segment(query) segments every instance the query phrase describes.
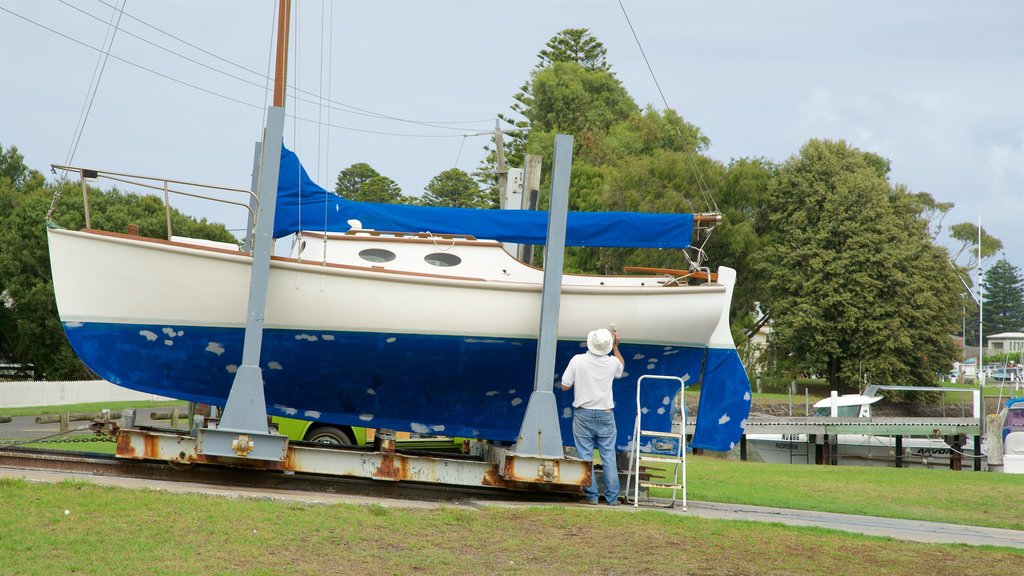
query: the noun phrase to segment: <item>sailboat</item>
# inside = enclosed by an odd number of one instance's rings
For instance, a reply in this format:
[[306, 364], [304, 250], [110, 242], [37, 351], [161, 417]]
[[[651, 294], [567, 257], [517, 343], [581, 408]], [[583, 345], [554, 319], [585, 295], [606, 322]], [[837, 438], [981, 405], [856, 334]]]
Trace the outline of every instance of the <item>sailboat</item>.
[[[273, 237], [298, 236], [289, 255], [270, 258], [260, 366], [267, 413], [335, 424], [513, 442], [521, 428], [534, 380], [543, 271], [515, 259], [501, 243], [545, 244], [546, 212], [526, 210], [508, 211], [383, 205], [347, 201], [312, 183], [295, 154], [281, 147]], [[56, 302], [67, 338], [79, 358], [98, 375], [122, 387], [223, 407], [242, 361], [253, 254], [234, 245], [177, 237], [165, 240], [91, 229], [67, 230], [49, 222], [47, 233]], [[556, 347], [556, 373], [564, 369], [572, 355], [585, 351], [586, 333], [613, 321], [622, 335], [625, 376], [614, 384], [619, 450], [627, 450], [633, 440], [636, 379], [645, 374], [677, 376], [702, 387], [693, 447], [726, 451], [739, 441], [750, 406], [750, 386], [729, 331], [729, 311], [736, 271], [723, 266], [717, 270], [657, 270], [618, 276], [564, 275]], [[567, 245], [687, 248], [701, 216], [689, 214], [569, 213]], [[640, 400], [646, 428], [670, 430], [678, 385], [647, 385]], [[556, 393], [562, 438], [571, 439], [571, 394]], [[113, 178], [121, 182], [146, 180], [96, 169], [64, 166], [86, 178]]]

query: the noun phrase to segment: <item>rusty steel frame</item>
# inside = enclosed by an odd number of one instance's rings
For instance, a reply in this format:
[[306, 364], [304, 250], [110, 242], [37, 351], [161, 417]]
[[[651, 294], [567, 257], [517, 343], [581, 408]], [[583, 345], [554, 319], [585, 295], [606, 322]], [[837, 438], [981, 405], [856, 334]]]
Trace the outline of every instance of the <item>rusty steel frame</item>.
[[195, 437], [183, 432], [131, 428], [118, 431], [116, 455], [119, 459], [161, 461], [177, 465], [210, 464], [253, 469], [273, 470], [376, 480], [388, 482], [411, 482], [468, 487], [491, 487], [509, 490], [565, 492], [577, 493], [582, 486], [590, 484], [593, 471], [590, 463], [573, 458], [548, 458], [517, 455], [506, 449], [486, 444], [476, 451], [480, 457], [422, 454], [352, 447], [317, 446], [289, 443], [282, 461], [257, 460], [209, 455], [202, 452]]

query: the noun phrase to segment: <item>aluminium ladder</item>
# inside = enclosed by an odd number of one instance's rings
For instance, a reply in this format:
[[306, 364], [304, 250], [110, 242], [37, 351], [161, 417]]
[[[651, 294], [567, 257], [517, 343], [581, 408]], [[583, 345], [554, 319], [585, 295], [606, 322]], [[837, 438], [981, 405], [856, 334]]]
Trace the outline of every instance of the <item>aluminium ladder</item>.
[[[682, 508], [686, 511], [685, 428], [684, 396], [685, 382], [682, 378], [673, 376], [644, 375], [639, 377], [637, 384], [636, 404], [637, 408], [630, 455], [630, 462], [625, 491], [627, 502], [631, 496], [634, 507], [640, 507], [640, 487], [672, 489], [672, 500], [664, 507], [673, 508], [681, 491]], [[652, 379], [675, 380], [679, 382], [680, 424], [677, 430], [673, 422], [671, 431], [656, 431], [643, 429], [642, 424], [643, 409], [640, 402], [641, 390], [643, 381], [648, 378]], [[641, 482], [640, 475], [641, 462], [648, 462], [674, 465], [671, 480], [663, 481], [648, 480]], [[676, 448], [675, 454], [662, 454], [653, 452], [641, 453], [642, 438], [667, 439], [673, 440]], [[648, 494], [647, 503], [653, 502]], [[629, 492], [632, 483], [632, 496]]]

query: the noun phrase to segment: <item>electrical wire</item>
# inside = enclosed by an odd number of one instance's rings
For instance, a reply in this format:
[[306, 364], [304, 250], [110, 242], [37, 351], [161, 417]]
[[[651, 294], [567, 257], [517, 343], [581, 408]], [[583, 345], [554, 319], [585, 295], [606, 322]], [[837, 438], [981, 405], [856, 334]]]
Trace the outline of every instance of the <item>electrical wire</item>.
[[[338, 107], [339, 111], [357, 115], [415, 124], [445, 129], [460, 130], [443, 124], [476, 124], [490, 121], [490, 119], [452, 121], [418, 120], [409, 119], [382, 113], [327, 99], [334, 106]], [[252, 74], [265, 80], [269, 78], [269, 74], [262, 74], [257, 71], [217, 55], [196, 45], [131, 15], [126, 13], [128, 17], [166, 36], [225, 63]], [[258, 84], [207, 65], [133, 34], [135, 38], [196, 64], [238, 80], [257, 86]], [[299, 88], [296, 81], [295, 86], [287, 86], [295, 94], [302, 94], [312, 97], [320, 96]], [[65, 0], [58, 0], [63, 3], [95, 19], [102, 21], [99, 17], [90, 14], [79, 8], [72, 6]], [[100, 3], [112, 8], [114, 7], [103, 0], [96, 0]], [[309, 99], [300, 101], [308, 103], [314, 103]], [[333, 4], [331, 19], [333, 23]]]
[[[226, 59], [163, 30], [127, 13], [123, 13], [128, 17], [187, 46], [254, 75], [263, 80], [263, 84], [231, 73], [197, 60], [131, 32], [123, 30], [121, 32], [167, 53], [214, 72], [255, 87], [266, 90], [266, 81], [273, 81], [269, 72], [264, 74]], [[332, 100], [328, 97], [331, 108], [344, 113], [378, 119], [382, 119], [447, 130], [459, 131], [464, 129], [447, 124], [477, 124], [490, 121], [488, 119], [451, 121], [433, 120], [415, 120], [378, 112]], [[316, 105], [320, 95], [289, 84], [292, 93], [297, 101]], [[26, 21], [94, 50], [96, 48], [5, 8], [3, 10]], [[103, 19], [63, 0], [58, 0], [63, 4], [102, 23]], [[155, 74], [167, 77], [143, 66], [135, 64], [112, 54], [109, 56]], [[183, 80], [178, 82], [191, 87], [196, 87]], [[112, 7], [111, 4], [98, 0], [104, 5]], [[205, 92], [212, 93], [209, 89], [200, 89]]]
[[[146, 67], [111, 53], [109, 53], [108, 57], [138, 69], [155, 75], [184, 86], [195, 89], [208, 94], [246, 106], [257, 109], [261, 108], [251, 103], [201, 87]], [[12, 11], [0, 5], [0, 10], [53, 33], [77, 44], [95, 51], [102, 52], [102, 50], [88, 44], [19, 14]]]
[[[135, 68], [183, 86], [232, 102], [251, 108], [265, 112], [267, 106], [261, 106], [205, 88], [144, 66], [109, 52], [108, 57]], [[468, 134], [416, 134], [391, 132], [365, 129], [330, 123], [328, 127], [356, 132], [398, 137], [423, 138], [457, 138], [465, 136], [475, 136], [475, 133]], [[22, 15], [0, 5], [0, 10], [31, 24], [57, 35], [86, 48], [99, 52], [102, 50]], [[316, 121], [292, 115], [294, 119], [306, 122], [316, 122]], [[265, 89], [264, 94], [270, 93], [269, 89]], [[271, 79], [269, 73], [266, 78]]]

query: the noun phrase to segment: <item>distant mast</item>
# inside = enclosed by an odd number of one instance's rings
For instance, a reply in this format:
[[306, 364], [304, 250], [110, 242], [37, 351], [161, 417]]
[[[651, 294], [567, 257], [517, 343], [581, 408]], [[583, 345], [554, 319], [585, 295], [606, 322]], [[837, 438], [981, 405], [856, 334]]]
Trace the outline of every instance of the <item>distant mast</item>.
[[285, 104], [285, 89], [287, 73], [287, 64], [289, 37], [291, 4], [291, 0], [280, 0], [277, 38], [273, 106], [284, 108]]

